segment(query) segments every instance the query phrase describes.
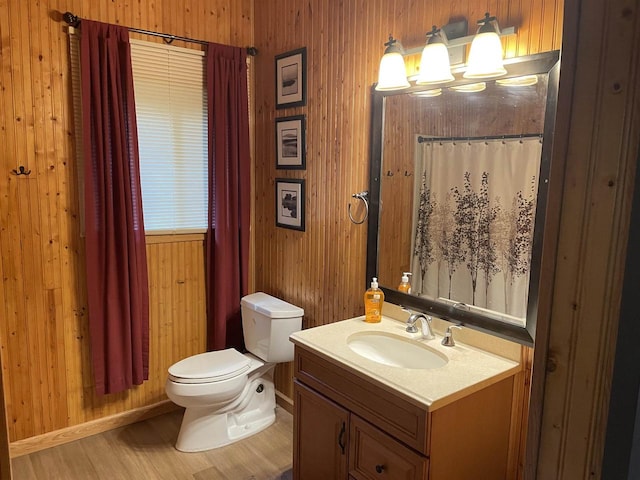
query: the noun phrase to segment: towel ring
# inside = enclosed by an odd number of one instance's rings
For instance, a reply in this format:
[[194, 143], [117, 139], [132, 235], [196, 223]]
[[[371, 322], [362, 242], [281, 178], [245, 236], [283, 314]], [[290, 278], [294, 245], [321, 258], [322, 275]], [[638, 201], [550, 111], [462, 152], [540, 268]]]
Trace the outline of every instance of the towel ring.
[[369, 212], [368, 191], [364, 191], [352, 194], [352, 198], [360, 199], [364, 203], [366, 211], [364, 217], [359, 221], [355, 220], [352, 215], [351, 208], [351, 203], [348, 204], [348, 214], [350, 219], [353, 223], [358, 225], [363, 223], [367, 220]]

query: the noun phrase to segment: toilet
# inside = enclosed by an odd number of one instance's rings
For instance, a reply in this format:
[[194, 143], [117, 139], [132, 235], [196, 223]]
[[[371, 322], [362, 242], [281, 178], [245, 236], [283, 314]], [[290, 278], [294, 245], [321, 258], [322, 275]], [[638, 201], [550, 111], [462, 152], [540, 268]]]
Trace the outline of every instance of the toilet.
[[293, 361], [294, 355], [293, 345], [288, 336], [302, 328], [303, 309], [259, 291], [241, 298], [241, 308], [243, 331], [246, 348], [250, 353], [241, 353], [234, 349], [229, 349], [198, 354], [179, 361], [168, 369], [166, 392], [170, 400], [186, 409], [184, 414], [176, 444], [177, 449], [184, 452], [197, 452], [224, 446], [252, 435], [270, 426], [275, 420], [275, 390], [273, 380], [273, 371], [276, 363]]

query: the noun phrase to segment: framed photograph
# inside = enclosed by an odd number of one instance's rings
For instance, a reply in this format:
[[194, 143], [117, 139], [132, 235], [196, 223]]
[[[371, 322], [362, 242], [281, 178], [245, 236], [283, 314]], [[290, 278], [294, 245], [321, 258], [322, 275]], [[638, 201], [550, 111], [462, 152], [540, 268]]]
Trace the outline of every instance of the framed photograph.
[[305, 157], [305, 115], [297, 115], [288, 117], [276, 118], [276, 169], [296, 169], [303, 170], [306, 168]]
[[298, 230], [305, 231], [305, 179], [295, 179], [275, 178], [275, 185], [276, 219], [276, 226]]
[[275, 56], [276, 94], [276, 108], [280, 109], [289, 107], [304, 106], [306, 103], [306, 47], [305, 47]]

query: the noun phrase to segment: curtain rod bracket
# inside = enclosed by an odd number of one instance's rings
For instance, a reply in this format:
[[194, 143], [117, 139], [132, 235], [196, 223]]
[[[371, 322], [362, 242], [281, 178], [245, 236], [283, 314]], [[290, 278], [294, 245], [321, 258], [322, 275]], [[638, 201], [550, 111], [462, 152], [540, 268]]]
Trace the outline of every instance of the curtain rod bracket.
[[68, 11], [63, 14], [62, 18], [69, 26], [76, 27], [80, 24], [80, 20], [79, 17]]

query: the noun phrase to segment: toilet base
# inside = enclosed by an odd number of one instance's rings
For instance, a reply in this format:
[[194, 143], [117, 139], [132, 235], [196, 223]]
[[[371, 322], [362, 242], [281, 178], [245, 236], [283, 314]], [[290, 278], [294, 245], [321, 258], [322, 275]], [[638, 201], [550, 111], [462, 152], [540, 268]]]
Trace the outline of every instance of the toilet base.
[[183, 452], [197, 452], [221, 447], [235, 442], [250, 436], [266, 428], [275, 422], [275, 391], [273, 382], [270, 375], [251, 379], [238, 399], [233, 404], [218, 410], [207, 407], [196, 407], [186, 408], [176, 444], [176, 449]]

